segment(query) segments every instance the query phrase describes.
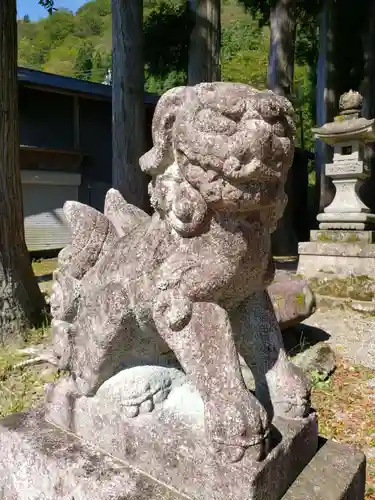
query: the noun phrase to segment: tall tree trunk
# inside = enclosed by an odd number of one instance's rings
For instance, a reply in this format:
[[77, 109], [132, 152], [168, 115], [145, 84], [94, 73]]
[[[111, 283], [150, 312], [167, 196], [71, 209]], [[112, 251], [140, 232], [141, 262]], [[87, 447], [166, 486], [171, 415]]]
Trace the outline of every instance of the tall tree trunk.
[[[317, 69], [316, 104], [316, 122], [319, 127], [332, 120], [337, 112], [337, 104], [339, 96], [337, 96], [334, 58], [334, 51], [333, 2], [332, 0], [325, 0], [320, 14], [319, 33], [319, 55]], [[323, 211], [325, 207], [329, 205], [333, 199], [335, 193], [333, 184], [331, 179], [325, 175], [325, 167], [326, 163], [331, 161], [332, 157], [332, 149], [320, 140], [316, 140], [315, 147], [315, 160], [317, 179], [317, 192], [319, 203], [319, 212]]]
[[203, 82], [207, 82], [220, 81], [221, 77], [220, 68], [221, 26], [221, 4], [220, 0], [189, 0], [190, 8], [195, 20], [190, 40], [188, 74], [188, 81], [189, 85], [194, 85]]
[[148, 209], [147, 178], [142, 172], [139, 166], [139, 159], [145, 150], [145, 121], [144, 88], [143, 37], [143, 0], [112, 0], [113, 38], [112, 83], [112, 186], [119, 190], [127, 201], [143, 209]]
[[16, 0], [1, 0], [0, 5], [0, 155], [0, 341], [12, 339], [26, 327], [40, 319], [45, 303], [33, 273], [25, 242], [19, 158], [18, 97], [17, 70], [17, 43]]
[[[332, 0], [325, 0], [321, 14], [320, 33], [320, 51], [318, 65], [317, 100], [317, 124], [322, 125], [333, 120], [338, 111], [339, 97], [350, 89], [358, 90], [363, 80], [364, 68], [366, 73], [366, 65], [364, 61], [364, 54], [371, 54], [373, 46], [370, 42], [368, 52], [364, 46], [363, 34], [367, 32], [365, 24], [372, 19], [370, 11], [371, 2], [367, 0], [357, 0], [354, 10], [352, 0], [343, 0], [339, 2]], [[317, 144], [316, 153], [320, 200], [319, 205], [320, 212], [330, 204], [334, 196], [335, 189], [330, 178], [325, 175], [325, 164], [332, 161], [333, 148], [321, 144]]]
[[279, 0], [271, 10], [270, 15], [270, 44], [268, 74], [268, 87], [275, 92], [290, 98], [292, 93], [294, 74], [295, 41], [296, 31], [296, 0]]
[[[375, 118], [375, 27], [375, 0], [369, 0], [366, 5], [364, 25], [362, 31], [363, 35], [364, 57], [364, 71], [363, 80], [359, 90], [364, 97], [363, 114], [367, 119]], [[373, 213], [375, 213], [375, 143], [369, 143], [365, 149], [365, 159], [371, 170], [371, 176], [360, 189], [360, 194], [363, 200]]]
[[[293, 86], [294, 72], [295, 42], [296, 30], [296, 19], [295, 15], [296, 7], [296, 0], [278, 0], [275, 6], [271, 9], [270, 16], [270, 42], [268, 72], [268, 88], [278, 94], [291, 99]], [[293, 211], [292, 172], [292, 168], [288, 176], [285, 188], [288, 198], [288, 203], [275, 231], [272, 236], [272, 251], [275, 256], [292, 256], [298, 254], [298, 243], [296, 234], [293, 224], [292, 209]]]

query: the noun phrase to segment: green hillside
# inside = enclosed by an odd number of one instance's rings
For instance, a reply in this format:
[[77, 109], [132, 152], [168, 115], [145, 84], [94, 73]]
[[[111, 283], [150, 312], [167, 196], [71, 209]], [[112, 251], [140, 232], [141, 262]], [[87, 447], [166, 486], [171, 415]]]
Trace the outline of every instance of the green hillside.
[[[110, 0], [91, 0], [80, 8], [76, 14], [62, 9], [50, 16], [37, 22], [31, 22], [27, 17], [18, 21], [19, 45], [19, 65], [58, 74], [99, 82], [103, 81], [108, 70], [111, 66], [111, 55], [112, 33]], [[144, 0], [145, 63], [146, 89], [151, 92], [160, 93], [176, 85], [183, 84], [186, 80], [186, 75], [189, 33], [189, 18], [186, 8], [187, 2], [182, 0]], [[258, 88], [265, 88], [266, 82], [269, 36], [268, 27], [260, 28], [257, 21], [234, 0], [224, 0], [222, 11], [222, 80], [248, 83]], [[310, 115], [309, 94], [310, 87], [307, 67], [296, 67], [296, 87], [299, 98], [297, 105], [298, 116], [303, 118], [307, 146], [311, 146], [311, 135], [308, 130], [313, 122]]]

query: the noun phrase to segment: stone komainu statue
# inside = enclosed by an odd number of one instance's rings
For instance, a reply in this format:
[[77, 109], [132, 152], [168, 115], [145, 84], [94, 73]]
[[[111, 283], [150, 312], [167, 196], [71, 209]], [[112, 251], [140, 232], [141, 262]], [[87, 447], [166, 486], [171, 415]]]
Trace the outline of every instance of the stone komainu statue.
[[[270, 255], [270, 236], [285, 207], [284, 183], [293, 158], [295, 130], [290, 102], [268, 91], [260, 92], [245, 85], [226, 83], [206, 83], [195, 86], [175, 88], [163, 95], [156, 108], [152, 128], [154, 147], [139, 160], [142, 170], [153, 177], [149, 189], [155, 213], [151, 217], [128, 203], [112, 188], [106, 197], [104, 214], [77, 202], [67, 202], [64, 211], [72, 230], [72, 244], [60, 252], [51, 301], [54, 351], [60, 367], [70, 372], [66, 385], [75, 397], [94, 396], [103, 384], [120, 372], [129, 373], [122, 409], [129, 418], [151, 411], [169, 397], [175, 380], [188, 378], [203, 400], [206, 437], [226, 462], [239, 461], [247, 449], [257, 460], [264, 451], [264, 443], [273, 417], [304, 418], [309, 411], [309, 388], [303, 376], [286, 358], [279, 327], [266, 290], [274, 275]], [[239, 354], [252, 370], [256, 381], [255, 395], [246, 388], [240, 371]]]

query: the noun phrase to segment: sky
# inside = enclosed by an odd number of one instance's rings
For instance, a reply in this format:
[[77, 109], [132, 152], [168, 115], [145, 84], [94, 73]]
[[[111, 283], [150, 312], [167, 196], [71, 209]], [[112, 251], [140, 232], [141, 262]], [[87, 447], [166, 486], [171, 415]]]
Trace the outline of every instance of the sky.
[[[47, 15], [46, 10], [42, 8], [39, 4], [38, 0], [17, 0], [18, 17], [22, 17], [26, 14], [30, 16], [31, 20], [36, 20]], [[58, 8], [64, 7], [69, 9], [75, 11], [83, 4], [88, 0], [56, 0], [54, 5]]]

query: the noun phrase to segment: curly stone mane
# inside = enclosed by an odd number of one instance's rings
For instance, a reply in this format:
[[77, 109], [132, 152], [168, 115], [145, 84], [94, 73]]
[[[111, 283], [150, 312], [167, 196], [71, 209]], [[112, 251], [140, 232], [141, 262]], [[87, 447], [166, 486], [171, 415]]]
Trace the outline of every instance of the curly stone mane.
[[195, 235], [199, 230], [209, 211], [244, 213], [257, 212], [261, 215], [262, 221], [273, 229], [285, 206], [286, 196], [283, 187], [287, 173], [293, 159], [295, 129], [293, 119], [293, 108], [288, 100], [269, 91], [260, 92], [245, 85], [226, 83], [205, 83], [192, 87], [179, 87], [164, 94], [156, 107], [152, 128], [154, 147], [140, 159], [141, 169], [154, 177], [150, 185], [151, 201], [155, 209], [168, 220], [174, 229], [185, 236]]

